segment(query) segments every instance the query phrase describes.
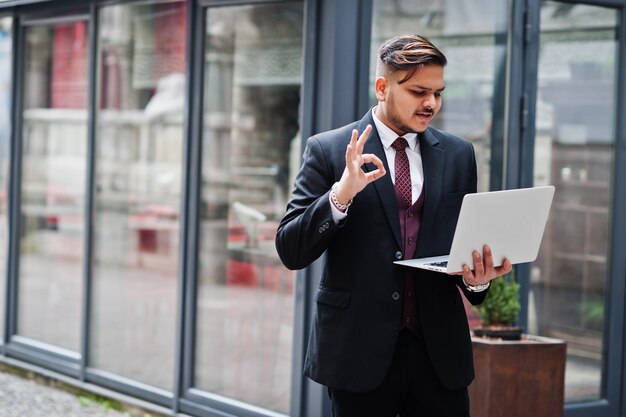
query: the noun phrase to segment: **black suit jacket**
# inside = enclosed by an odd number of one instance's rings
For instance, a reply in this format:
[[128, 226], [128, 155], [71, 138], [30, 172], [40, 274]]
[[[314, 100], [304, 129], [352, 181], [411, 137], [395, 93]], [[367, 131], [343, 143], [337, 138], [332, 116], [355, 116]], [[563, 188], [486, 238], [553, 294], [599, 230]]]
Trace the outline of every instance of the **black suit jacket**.
[[[337, 225], [332, 219], [329, 191], [333, 183], [339, 180], [345, 168], [345, 152], [353, 128], [362, 132], [368, 124], [375, 125], [370, 111], [362, 120], [335, 130], [315, 135], [307, 140], [302, 167], [296, 179], [291, 199], [277, 232], [276, 246], [283, 263], [290, 269], [302, 269], [326, 252], [325, 264], [319, 286], [315, 295], [316, 307], [305, 363], [305, 374], [312, 379], [331, 388], [360, 392], [372, 390], [382, 382], [392, 358], [401, 327], [402, 297], [405, 268], [392, 263], [403, 255], [397, 203], [391, 178], [388, 174], [369, 185], [355, 197], [346, 219]], [[442, 255], [449, 253], [463, 195], [476, 192], [476, 165], [473, 147], [469, 142], [433, 128], [429, 128], [418, 137], [424, 169], [425, 205], [415, 258]], [[465, 388], [474, 377], [470, 334], [463, 303], [458, 288], [462, 289], [471, 304], [481, 303], [487, 293], [472, 293], [465, 290], [460, 277], [414, 269], [410, 271], [415, 280], [420, 321], [424, 340], [433, 365], [442, 383], [450, 389]], [[364, 153], [373, 153], [381, 159], [389, 172], [383, 147], [375, 127], [365, 146]], [[364, 169], [374, 169], [369, 163]]]

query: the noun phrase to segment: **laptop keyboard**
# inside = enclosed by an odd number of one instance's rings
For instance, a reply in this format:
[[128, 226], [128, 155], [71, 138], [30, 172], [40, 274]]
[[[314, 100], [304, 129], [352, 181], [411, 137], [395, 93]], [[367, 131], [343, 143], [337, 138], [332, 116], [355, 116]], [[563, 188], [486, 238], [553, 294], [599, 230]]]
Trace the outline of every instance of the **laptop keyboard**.
[[441, 262], [436, 262], [428, 263], [427, 265], [438, 267], [443, 267], [443, 268], [447, 267], [448, 263], [448, 261], [439, 261]]

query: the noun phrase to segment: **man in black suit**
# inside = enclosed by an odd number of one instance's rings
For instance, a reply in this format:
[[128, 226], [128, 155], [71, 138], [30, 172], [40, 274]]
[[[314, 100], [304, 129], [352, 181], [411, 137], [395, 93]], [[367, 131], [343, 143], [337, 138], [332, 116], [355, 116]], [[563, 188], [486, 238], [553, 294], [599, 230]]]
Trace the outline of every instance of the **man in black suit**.
[[429, 123], [441, 108], [445, 57], [433, 44], [421, 36], [405, 35], [387, 40], [379, 49], [375, 90], [378, 104], [359, 121], [309, 138], [287, 211], [278, 228], [276, 246], [283, 263], [290, 269], [304, 268], [326, 252], [325, 265], [315, 298], [316, 308], [305, 364], [305, 375], [329, 388], [334, 417], [470, 416], [467, 387], [474, 377], [470, 332], [459, 289], [472, 304], [482, 303], [491, 280], [510, 271], [512, 265], [506, 259], [501, 267], [494, 267], [489, 247], [474, 253], [474, 266], [465, 265], [462, 275], [450, 275], [398, 266], [396, 260], [441, 255], [449, 252], [463, 195], [477, 191], [476, 161], [472, 145], [467, 141], [430, 127]]

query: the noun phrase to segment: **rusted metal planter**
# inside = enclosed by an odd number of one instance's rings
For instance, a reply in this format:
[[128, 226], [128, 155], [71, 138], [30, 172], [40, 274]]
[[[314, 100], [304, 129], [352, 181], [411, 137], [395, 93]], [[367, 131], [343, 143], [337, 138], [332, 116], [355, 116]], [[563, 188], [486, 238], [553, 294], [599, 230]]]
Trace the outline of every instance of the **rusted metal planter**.
[[566, 343], [561, 340], [536, 336], [523, 335], [521, 341], [510, 341], [472, 337], [476, 377], [469, 389], [472, 417], [563, 417], [564, 393], [564, 383], [566, 356]]

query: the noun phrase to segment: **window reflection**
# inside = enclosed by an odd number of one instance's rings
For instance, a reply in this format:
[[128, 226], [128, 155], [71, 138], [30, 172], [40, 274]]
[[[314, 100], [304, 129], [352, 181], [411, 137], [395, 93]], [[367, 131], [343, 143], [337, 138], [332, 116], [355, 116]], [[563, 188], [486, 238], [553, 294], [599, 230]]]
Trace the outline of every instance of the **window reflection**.
[[22, 140], [21, 216], [18, 306], [18, 334], [74, 351], [79, 351], [79, 341], [82, 294], [85, 190], [87, 135], [86, 114], [87, 68], [86, 61], [88, 49], [86, 22], [30, 27], [26, 29], [24, 100]]
[[293, 321], [293, 282], [295, 274], [282, 266], [274, 247], [275, 230], [284, 212], [294, 173], [299, 166], [300, 144], [298, 116], [301, 76], [303, 13], [303, 2], [282, 2], [277, 4], [212, 8], [206, 11], [205, 105], [202, 174], [202, 194], [196, 340], [195, 386], [203, 390], [288, 414], [291, 383], [291, 360]]
[[[475, 145], [478, 167], [478, 191], [490, 190], [491, 154], [492, 141], [501, 144], [503, 140], [503, 114], [508, 2], [497, 0], [374, 0], [370, 57], [376, 57], [378, 48], [383, 41], [394, 36], [406, 33], [413, 33], [428, 37], [449, 58], [444, 73], [446, 85], [442, 109], [432, 123], [433, 127], [441, 129], [469, 140]], [[376, 104], [373, 86], [375, 79], [375, 60], [371, 59], [370, 72], [370, 103]], [[501, 167], [495, 167], [497, 172], [501, 172]], [[498, 189], [501, 184], [493, 184]]]
[[98, 43], [99, 67], [99, 105], [96, 136], [97, 146], [95, 208], [91, 366], [168, 390], [173, 389], [176, 306], [178, 273], [183, 135], [183, 115], [185, 91], [186, 39], [186, 1], [151, 1], [103, 7], [100, 12]]
[[532, 269], [532, 285], [529, 323], [533, 332], [566, 340], [568, 344], [565, 393], [567, 402], [598, 399], [603, 396], [604, 320], [609, 240], [612, 179], [611, 174], [614, 149], [614, 131], [616, 76], [615, 72], [617, 51], [616, 32], [617, 12], [607, 8], [543, 1], [541, 12], [540, 57], [539, 61], [534, 172], [534, 185], [552, 184], [556, 186], [555, 199], [539, 256]]
[[8, 229], [8, 184], [11, 155], [10, 138], [12, 129], [10, 120], [11, 112], [10, 104], [11, 100], [12, 38], [12, 18], [0, 18], [0, 288], [4, 289], [0, 293], [0, 344], [3, 343], [4, 326], [5, 294], [4, 290], [7, 271], [7, 259], [9, 234]]

